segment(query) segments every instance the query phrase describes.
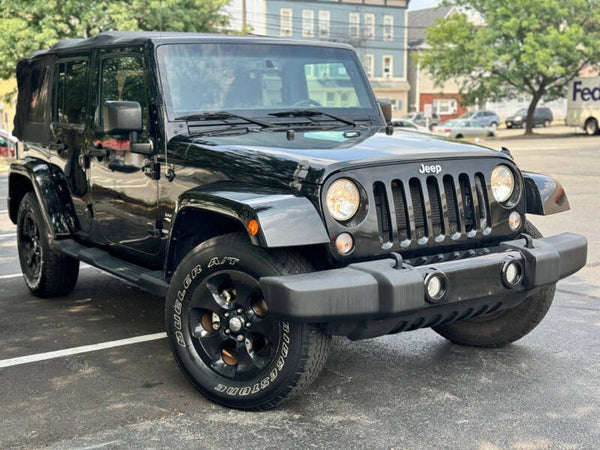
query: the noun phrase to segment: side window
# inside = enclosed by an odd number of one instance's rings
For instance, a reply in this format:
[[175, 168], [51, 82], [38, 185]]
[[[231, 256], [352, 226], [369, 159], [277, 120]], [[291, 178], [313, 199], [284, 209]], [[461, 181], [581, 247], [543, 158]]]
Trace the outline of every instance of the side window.
[[86, 116], [88, 108], [88, 87], [89, 83], [88, 68], [88, 61], [67, 61], [59, 64], [57, 88], [57, 97], [55, 119], [58, 123], [79, 124], [85, 123]]
[[[147, 124], [147, 108], [148, 102], [146, 78], [144, 64], [144, 60], [140, 57], [126, 56], [128, 57], [117, 57], [104, 59], [102, 62], [102, 72], [100, 114], [102, 114], [104, 102], [109, 100], [118, 101], [134, 101], [139, 103], [142, 108], [143, 117], [144, 119], [143, 123]], [[103, 124], [103, 118], [101, 118], [101, 127]]]
[[32, 123], [43, 123], [46, 117], [49, 97], [49, 69], [45, 66], [35, 66], [32, 71], [30, 82], [31, 84], [31, 99], [30, 106], [27, 112], [27, 122]]

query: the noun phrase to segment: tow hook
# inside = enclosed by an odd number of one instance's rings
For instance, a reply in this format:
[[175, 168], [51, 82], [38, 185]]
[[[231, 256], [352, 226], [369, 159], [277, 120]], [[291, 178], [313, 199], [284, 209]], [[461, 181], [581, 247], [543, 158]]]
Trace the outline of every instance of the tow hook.
[[395, 252], [391, 252], [390, 254], [395, 261], [393, 268], [398, 269], [398, 270], [403, 269], [403, 259], [401, 255], [399, 253]]

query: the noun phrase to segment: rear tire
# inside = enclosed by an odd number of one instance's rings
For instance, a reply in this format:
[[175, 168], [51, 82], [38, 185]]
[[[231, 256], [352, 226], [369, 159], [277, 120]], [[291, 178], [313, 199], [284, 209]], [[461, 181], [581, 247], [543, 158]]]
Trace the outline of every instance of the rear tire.
[[600, 134], [600, 129], [598, 123], [598, 121], [594, 118], [590, 118], [585, 121], [584, 129], [589, 136]]
[[549, 127], [551, 123], [550, 120], [545, 120], [543, 123], [543, 127], [545, 128]]
[[23, 198], [20, 204], [17, 217], [17, 238], [19, 258], [25, 282], [32, 293], [39, 297], [53, 297], [66, 295], [72, 291], [77, 281], [79, 269], [79, 261], [64, 254], [51, 245], [51, 239], [37, 198], [33, 192], [29, 192]]
[[456, 139], [462, 139], [463, 137], [463, 135], [461, 134], [457, 134], [455, 138]]
[[[469, 346], [499, 348], [511, 343], [525, 336], [537, 326], [545, 316], [553, 301], [555, 290], [555, 285], [538, 290], [525, 299], [522, 303], [515, 307], [510, 309], [457, 322], [441, 325], [433, 328], [437, 333], [456, 344]], [[535, 238], [542, 238], [541, 233], [530, 223], [526, 221], [524, 232]]]
[[171, 282], [166, 301], [166, 324], [171, 350], [183, 374], [208, 399], [227, 407], [245, 410], [265, 410], [275, 407], [296, 395], [311, 384], [325, 365], [331, 339], [315, 325], [282, 321], [270, 316], [259, 286], [260, 277], [313, 271], [311, 264], [299, 254], [286, 250], [267, 251], [250, 243], [244, 233], [232, 233], [208, 240], [191, 251], [178, 266]]

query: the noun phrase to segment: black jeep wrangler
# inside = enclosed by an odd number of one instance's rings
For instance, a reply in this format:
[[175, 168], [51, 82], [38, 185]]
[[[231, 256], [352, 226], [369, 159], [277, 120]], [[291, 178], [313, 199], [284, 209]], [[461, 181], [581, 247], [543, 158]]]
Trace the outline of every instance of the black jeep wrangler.
[[547, 176], [519, 171], [509, 153], [409, 132], [391, 135], [388, 103], [376, 100], [355, 52], [350, 46], [274, 39], [191, 34], [108, 32], [89, 39], [64, 41], [19, 63], [17, 73], [19, 92], [14, 134], [19, 137], [18, 160], [10, 166], [8, 207], [11, 219], [17, 224], [19, 257], [26, 284], [35, 296], [65, 296], [75, 287], [80, 260], [166, 298], [166, 326], [173, 355], [189, 381], [208, 398], [229, 407], [267, 410], [309, 385], [324, 366], [332, 334], [356, 340], [427, 327], [458, 344], [488, 347], [502, 346], [525, 336], [542, 320], [553, 300], [555, 282], [579, 270], [586, 262], [587, 239], [570, 233], [544, 238], [526, 219], [526, 214], [549, 215], [570, 209], [561, 184]]

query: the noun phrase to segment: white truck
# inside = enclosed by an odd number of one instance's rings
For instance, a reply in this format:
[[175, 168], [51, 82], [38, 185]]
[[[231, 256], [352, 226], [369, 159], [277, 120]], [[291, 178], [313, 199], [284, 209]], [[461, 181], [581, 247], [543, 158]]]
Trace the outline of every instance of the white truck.
[[588, 135], [593, 135], [600, 134], [600, 76], [594, 77], [579, 77], [572, 80], [569, 86], [568, 94], [566, 125], [571, 126], [580, 127], [584, 129]]

